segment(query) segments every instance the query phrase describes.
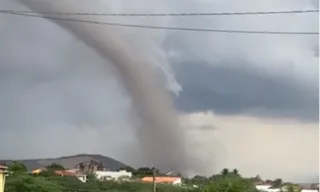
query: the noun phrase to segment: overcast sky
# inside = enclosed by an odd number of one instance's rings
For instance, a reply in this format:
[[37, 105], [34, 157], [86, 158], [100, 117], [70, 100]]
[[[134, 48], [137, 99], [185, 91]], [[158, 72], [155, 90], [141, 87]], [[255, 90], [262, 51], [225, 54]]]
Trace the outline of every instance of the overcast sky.
[[[132, 37], [132, 42], [151, 50], [146, 52], [166, 59], [157, 66], [165, 73], [159, 73], [166, 81], [169, 90], [176, 92], [179, 96], [173, 96], [183, 124], [191, 137], [187, 139], [191, 150], [197, 151], [197, 155], [208, 163], [203, 174], [211, 174], [225, 167], [238, 168], [242, 174], [255, 176], [259, 174], [263, 177], [281, 177], [285, 179], [304, 181], [317, 181], [319, 167], [318, 96], [319, 68], [319, 45], [318, 36], [299, 36], [176, 32], [132, 29], [125, 29], [129, 35], [138, 39], [145, 38], [144, 44], [139, 44]], [[52, 23], [42, 19], [25, 18], [16, 16], [0, 15], [0, 158], [23, 158], [54, 157], [79, 153], [97, 153], [116, 158], [132, 165], [142, 165], [131, 157], [140, 150], [134, 147], [136, 142], [130, 119], [131, 102], [120, 80], [115, 78], [111, 67], [86, 46], [64, 30]], [[87, 9], [78, 11], [104, 12], [104, 6], [109, 6], [117, 12], [231, 12], [313, 9], [317, 7], [316, 1], [282, 0], [212, 0], [156, 1], [151, 4], [144, 0], [140, 0], [141, 4], [135, 3], [110, 1], [108, 5], [104, 1], [96, 0], [95, 4], [88, 3]], [[135, 19], [129, 18], [114, 18], [119, 22], [206, 28], [272, 31], [318, 31], [319, 25], [318, 13], [299, 15], [235, 16]], [[27, 9], [11, 0], [0, 0], [0, 8], [5, 9]]]

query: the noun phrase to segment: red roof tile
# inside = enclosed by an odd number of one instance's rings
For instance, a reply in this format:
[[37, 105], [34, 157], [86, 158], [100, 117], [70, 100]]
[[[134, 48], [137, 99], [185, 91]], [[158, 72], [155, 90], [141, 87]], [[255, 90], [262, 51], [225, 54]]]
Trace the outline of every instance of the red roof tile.
[[1, 165], [0, 164], [0, 169], [7, 169], [8, 167]]
[[[177, 180], [182, 178], [178, 177], [155, 177], [155, 181], [158, 183], [172, 183]], [[145, 177], [141, 179], [143, 180], [141, 181], [146, 182], [153, 182], [153, 177]]]
[[58, 171], [55, 171], [55, 174], [62, 176], [75, 176], [84, 175], [82, 174], [81, 174], [73, 172], [60, 170], [56, 170]]

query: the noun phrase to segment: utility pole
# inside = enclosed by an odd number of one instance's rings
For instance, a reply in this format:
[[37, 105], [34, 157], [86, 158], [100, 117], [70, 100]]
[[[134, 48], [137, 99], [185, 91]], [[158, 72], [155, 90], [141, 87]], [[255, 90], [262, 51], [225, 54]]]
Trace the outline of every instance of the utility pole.
[[156, 176], [155, 167], [152, 167], [153, 179], [153, 192], [156, 192]]

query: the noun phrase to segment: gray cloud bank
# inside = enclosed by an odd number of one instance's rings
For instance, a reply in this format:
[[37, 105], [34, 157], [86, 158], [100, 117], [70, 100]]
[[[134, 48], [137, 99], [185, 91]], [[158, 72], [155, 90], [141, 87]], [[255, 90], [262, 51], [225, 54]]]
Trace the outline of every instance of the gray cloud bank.
[[317, 122], [319, 117], [318, 108], [318, 88], [311, 90], [306, 88], [286, 79], [280, 78], [271, 78], [265, 75], [259, 74], [255, 71], [244, 67], [235, 67], [207, 64], [199, 62], [185, 62], [181, 65], [177, 65], [176, 74], [177, 81], [181, 83], [184, 90], [176, 101], [176, 106], [183, 111], [188, 111], [190, 112], [208, 110], [214, 109], [215, 113], [226, 114], [244, 114], [260, 116], [280, 117], [289, 117], [296, 118], [302, 121], [313, 121]]
[[[178, 81], [182, 84], [183, 91], [177, 101], [178, 109], [189, 111], [197, 111], [213, 109], [218, 113], [224, 114], [233, 113], [243, 113], [260, 116], [294, 117], [304, 121], [318, 121], [319, 75], [319, 47], [318, 36], [258, 35], [253, 35], [214, 33], [170, 33], [165, 47], [172, 52], [172, 61]], [[267, 31], [319, 31], [319, 14], [314, 14], [242, 16], [231, 17], [227, 16], [180, 18], [172, 20], [173, 24], [180, 26], [226, 29], [256, 30]], [[317, 1], [257, 1], [247, 0], [236, 3], [230, 0], [224, 1], [191, 1], [184, 1], [184, 6], [172, 6], [175, 12], [236, 12], [255, 11], [317, 9]]]

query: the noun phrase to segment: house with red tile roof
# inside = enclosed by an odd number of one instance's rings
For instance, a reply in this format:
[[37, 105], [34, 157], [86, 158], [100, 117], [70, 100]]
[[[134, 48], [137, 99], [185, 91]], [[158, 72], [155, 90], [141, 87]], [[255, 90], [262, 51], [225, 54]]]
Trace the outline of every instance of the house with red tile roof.
[[[79, 179], [80, 181], [85, 182], [86, 182], [87, 179], [86, 174], [83, 174], [78, 172], [74, 170], [58, 170], [54, 171], [55, 174], [62, 177], [67, 176], [71, 177], [75, 177]], [[32, 174], [40, 174], [42, 172], [48, 170], [45, 168], [38, 168], [40, 169], [36, 169], [32, 171]]]
[[87, 180], [86, 174], [78, 173], [73, 171], [63, 170], [58, 170], [54, 171], [55, 174], [62, 177], [67, 176], [71, 177], [75, 177], [79, 179], [80, 181], [84, 182], [88, 181]]
[[[166, 176], [160, 177], [162, 176], [158, 176], [156, 177], [155, 178], [155, 182], [158, 183], [165, 184], [169, 184], [178, 185], [182, 183], [181, 177], [172, 177]], [[143, 177], [141, 180], [142, 182], [151, 183], [153, 182], [153, 177]]]

